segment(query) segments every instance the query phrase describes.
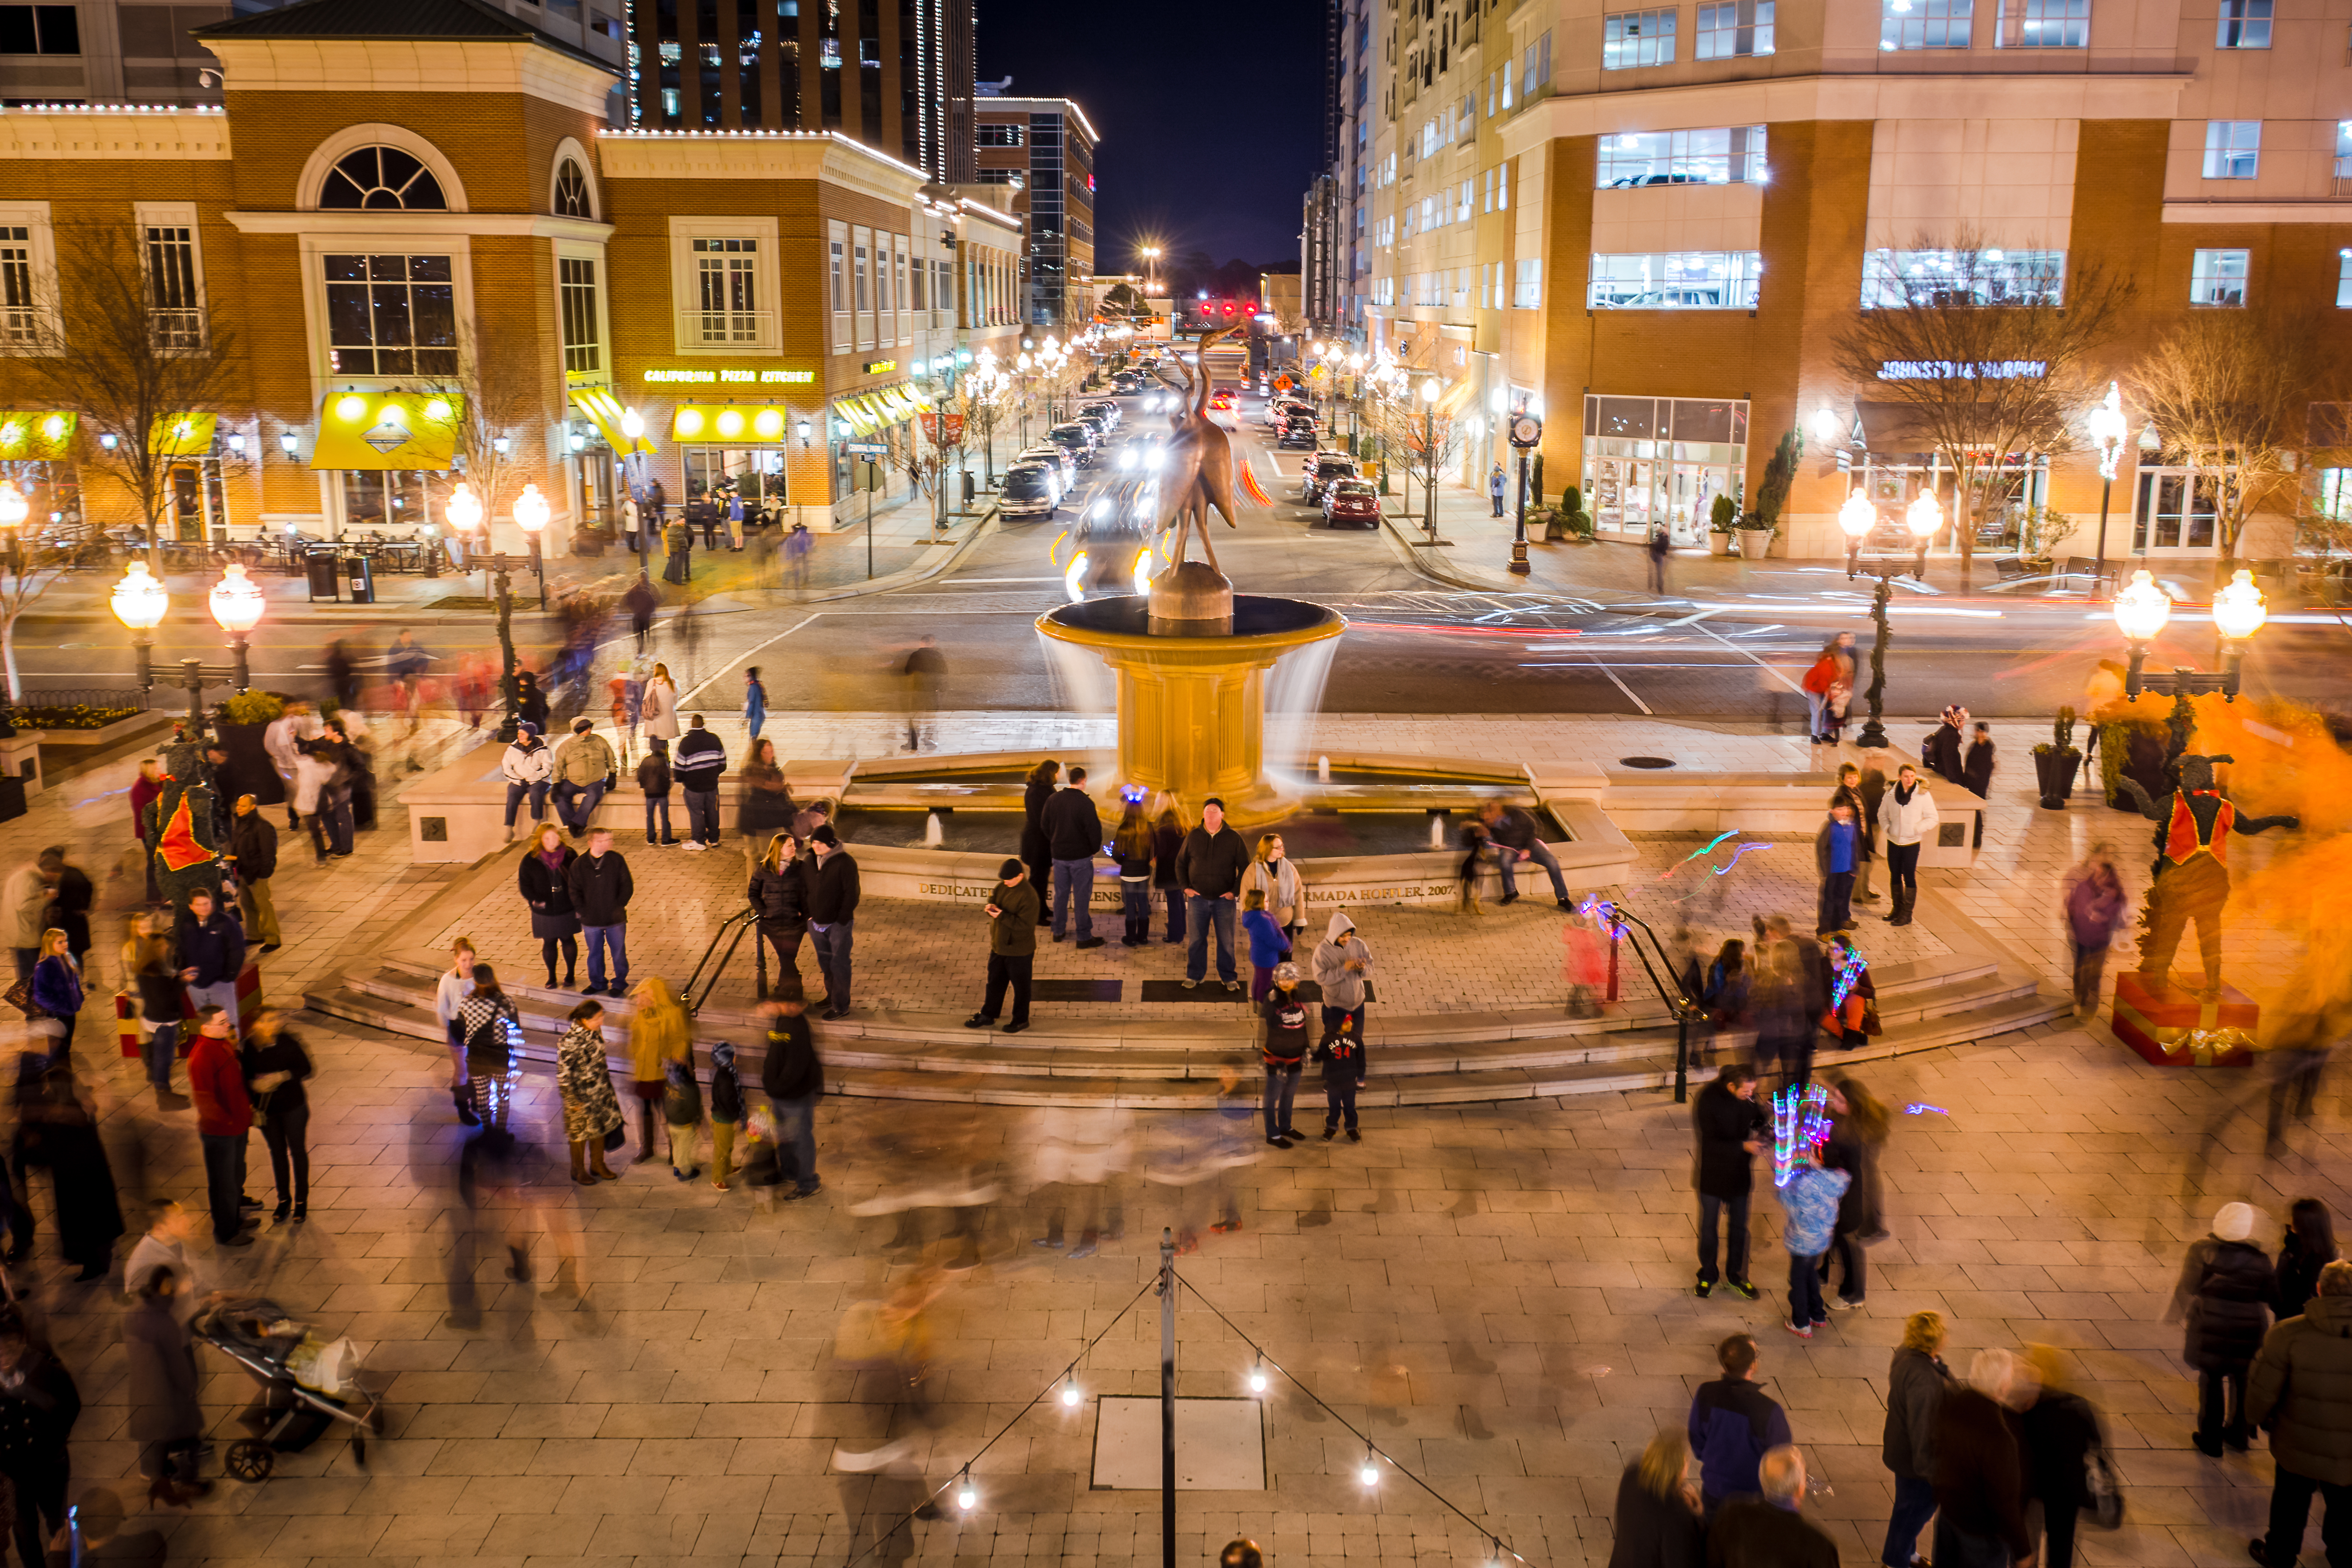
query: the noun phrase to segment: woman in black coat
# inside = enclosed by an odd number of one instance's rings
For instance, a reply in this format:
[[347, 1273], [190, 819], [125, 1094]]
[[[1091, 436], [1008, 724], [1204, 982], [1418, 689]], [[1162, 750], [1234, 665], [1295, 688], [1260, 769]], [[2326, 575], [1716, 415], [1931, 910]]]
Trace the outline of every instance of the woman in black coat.
[[2244, 1405], [2249, 1369], [2263, 1342], [2277, 1283], [2267, 1255], [2249, 1241], [2256, 1215], [2250, 1205], [2231, 1202], [2217, 1210], [2211, 1233], [2190, 1245], [2167, 1321], [2186, 1320], [2184, 1359], [2200, 1373], [2200, 1394], [2195, 1445], [2210, 1458], [2220, 1458], [2225, 1446], [2244, 1452], [2248, 1436]]
[[2340, 1255], [2333, 1237], [2331, 1215], [2322, 1200], [2306, 1196], [2294, 1201], [2276, 1268], [2275, 1315], [2281, 1320], [2303, 1315], [2309, 1300], [2317, 1294], [2318, 1272]]
[[257, 1015], [240, 1053], [240, 1063], [253, 1108], [268, 1150], [278, 1199], [272, 1218], [280, 1223], [306, 1220], [309, 1164], [307, 1147], [308, 1106], [306, 1084], [315, 1069], [299, 1038], [283, 1028], [284, 1015], [268, 1007]]
[[113, 1266], [113, 1247], [125, 1231], [110, 1165], [89, 1112], [72, 1097], [69, 1084], [57, 1100], [28, 1100], [21, 1104], [12, 1163], [20, 1180], [30, 1168], [47, 1168], [54, 1185], [56, 1218], [63, 1257], [80, 1267], [77, 1283], [105, 1278]]
[[[1026, 777], [1024, 797], [1024, 822], [1021, 837], [1021, 858], [1028, 867], [1033, 886], [1049, 889], [1052, 879], [1052, 859], [1041, 814], [1055, 792], [1061, 765], [1055, 760], [1048, 759], [1040, 762]], [[1045, 898], [1041, 895], [1038, 925], [1049, 924]]]
[[122, 1320], [131, 1408], [129, 1436], [141, 1444], [141, 1470], [150, 1480], [149, 1501], [183, 1508], [213, 1489], [196, 1479], [205, 1421], [197, 1394], [196, 1363], [189, 1331], [174, 1309], [174, 1300], [184, 1283], [171, 1268], [155, 1268], [138, 1289], [139, 1306]]
[[759, 939], [775, 951], [778, 968], [772, 989], [761, 994], [798, 994], [797, 955], [807, 931], [808, 863], [802, 856], [800, 844], [787, 832], [776, 832], [751, 879], [746, 896], [755, 914]]
[[769, 846], [772, 835], [790, 829], [798, 812], [777, 759], [773, 741], [761, 739], [753, 742], [751, 758], [738, 774], [740, 790], [737, 828], [748, 843], [748, 857], [756, 861]]
[[2063, 1388], [2063, 1363], [2053, 1346], [2031, 1345], [2023, 1352], [2040, 1382], [2039, 1396], [2015, 1418], [2030, 1503], [2038, 1510], [2044, 1545], [2041, 1568], [2073, 1568], [2075, 1526], [2088, 1499], [2087, 1468], [2089, 1453], [2105, 1447], [2096, 1412], [2085, 1400]]
[[1706, 1561], [1706, 1531], [1698, 1498], [1687, 1479], [1689, 1455], [1687, 1437], [1671, 1427], [1654, 1436], [1638, 1462], [1623, 1470], [1616, 1497], [1613, 1518], [1614, 1538], [1608, 1568], [1701, 1568]]
[[578, 854], [563, 842], [562, 831], [552, 823], [540, 827], [532, 849], [524, 855], [519, 871], [519, 889], [531, 912], [532, 935], [541, 942], [548, 987], [557, 987], [556, 961], [559, 947], [565, 965], [562, 986], [572, 987], [576, 971], [581, 921], [572, 900], [566, 874]]

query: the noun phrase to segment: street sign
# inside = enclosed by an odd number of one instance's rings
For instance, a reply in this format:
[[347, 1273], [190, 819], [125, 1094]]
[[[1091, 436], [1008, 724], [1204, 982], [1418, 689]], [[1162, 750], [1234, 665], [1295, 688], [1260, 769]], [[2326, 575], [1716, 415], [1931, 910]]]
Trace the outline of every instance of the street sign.
[[1534, 448], [1539, 445], [1542, 432], [1542, 420], [1536, 416], [1522, 412], [1512, 416], [1509, 426], [1509, 441], [1514, 447], [1521, 449]]
[[877, 458], [887, 455], [887, 446], [881, 443], [861, 442], [844, 442], [843, 449], [849, 454], [872, 458]]

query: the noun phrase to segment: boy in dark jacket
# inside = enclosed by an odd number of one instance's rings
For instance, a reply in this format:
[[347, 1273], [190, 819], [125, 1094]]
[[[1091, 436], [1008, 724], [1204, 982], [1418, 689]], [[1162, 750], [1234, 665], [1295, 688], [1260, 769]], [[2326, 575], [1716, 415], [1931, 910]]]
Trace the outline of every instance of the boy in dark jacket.
[[814, 1135], [814, 1114], [824, 1089], [822, 1063], [815, 1051], [797, 975], [785, 978], [774, 999], [761, 1008], [767, 1024], [761, 1085], [776, 1121], [776, 1141], [781, 1161], [797, 1183], [793, 1198], [807, 1197], [820, 1190]]
[[1702, 1492], [1705, 1514], [1711, 1520], [1728, 1497], [1759, 1491], [1759, 1467], [1766, 1451], [1793, 1441], [1783, 1408], [1757, 1388], [1752, 1376], [1758, 1355], [1754, 1336], [1742, 1332], [1721, 1341], [1717, 1354], [1725, 1376], [1699, 1386], [1688, 1413], [1687, 1434], [1693, 1458], [1703, 1466]]
[[1752, 1188], [1751, 1159], [1761, 1148], [1768, 1124], [1762, 1109], [1755, 1103], [1757, 1082], [1753, 1070], [1735, 1063], [1725, 1068], [1693, 1101], [1693, 1121], [1697, 1142], [1696, 1183], [1700, 1202], [1696, 1295], [1708, 1297], [1718, 1276], [1717, 1258], [1718, 1220], [1728, 1216], [1727, 1262], [1729, 1289], [1746, 1300], [1756, 1300], [1758, 1292], [1748, 1279], [1748, 1208]]
[[189, 896], [186, 913], [177, 924], [174, 945], [181, 966], [181, 975], [197, 1006], [214, 1005], [223, 1009], [234, 1026], [239, 1020], [236, 987], [246, 957], [246, 933], [232, 916], [216, 908], [213, 893], [199, 889]]
[[[648, 845], [675, 846], [678, 841], [673, 837], [669, 815], [669, 796], [674, 781], [666, 738], [649, 735], [647, 753], [637, 764], [635, 778], [644, 797], [646, 837]], [[659, 837], [655, 836], [656, 815], [660, 821]]]
[[965, 1028], [987, 1028], [995, 1024], [1008, 984], [1013, 993], [1013, 1012], [1003, 1032], [1017, 1033], [1028, 1028], [1039, 894], [1029, 882], [1026, 864], [1015, 858], [1006, 858], [1000, 866], [1000, 879], [984, 907], [989, 921], [989, 952], [982, 1007], [964, 1023]]
[[1262, 1006], [1265, 1032], [1261, 1053], [1266, 1074], [1263, 1108], [1267, 1143], [1287, 1151], [1300, 1135], [1290, 1126], [1296, 1091], [1308, 1047], [1308, 1008], [1295, 992], [1299, 976], [1296, 964], [1281, 963], [1274, 973], [1275, 990]]
[[712, 1065], [709, 1100], [709, 1112], [712, 1129], [713, 1151], [713, 1184], [719, 1191], [728, 1190], [733, 1140], [746, 1115], [742, 1087], [735, 1069], [736, 1053], [734, 1046], [722, 1042], [713, 1046], [710, 1054]]
[[704, 1115], [703, 1097], [690, 1061], [669, 1061], [665, 1067], [664, 1118], [667, 1127], [674, 1178], [681, 1183], [690, 1181], [699, 1171], [690, 1165], [696, 1135]]
[[[1327, 1098], [1327, 1121], [1321, 1136], [1326, 1142], [1335, 1138], [1343, 1120], [1349, 1142], [1361, 1142], [1358, 1122], [1357, 1090], [1366, 1073], [1365, 1044], [1357, 1031], [1355, 1015], [1340, 1011], [1328, 1026], [1313, 1057], [1323, 1068], [1323, 1084]], [[1282, 968], [1296, 971], [1294, 965], [1283, 964]]]

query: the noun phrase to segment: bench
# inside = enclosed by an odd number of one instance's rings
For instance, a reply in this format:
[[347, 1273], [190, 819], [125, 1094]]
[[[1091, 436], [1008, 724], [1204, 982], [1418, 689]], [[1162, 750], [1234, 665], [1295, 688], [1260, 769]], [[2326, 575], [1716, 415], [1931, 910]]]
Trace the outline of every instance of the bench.
[[1993, 557], [1993, 563], [2000, 580], [2008, 581], [2019, 579], [2029, 574], [2028, 563], [2016, 555], [2000, 555]]

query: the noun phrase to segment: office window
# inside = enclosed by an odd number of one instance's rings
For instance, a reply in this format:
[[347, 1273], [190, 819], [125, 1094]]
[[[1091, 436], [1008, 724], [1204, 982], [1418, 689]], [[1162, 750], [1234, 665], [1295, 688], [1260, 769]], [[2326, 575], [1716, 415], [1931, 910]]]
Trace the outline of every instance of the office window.
[[40, 342], [45, 316], [37, 296], [35, 257], [32, 232], [28, 226], [0, 225], [0, 344], [21, 347]]
[[2209, 180], [2228, 179], [2252, 180], [2257, 177], [2262, 121], [2211, 121], [2207, 123], [2202, 177]]
[[907, 274], [908, 291], [907, 299], [907, 309], [919, 312], [926, 309], [926, 278], [929, 263], [919, 258], [913, 260], [911, 268]]
[[1549, 29], [1529, 44], [1523, 54], [1520, 70], [1520, 98], [1524, 102], [1549, 89], [1550, 79], [1551, 37]]
[[204, 317], [197, 288], [195, 247], [193, 228], [180, 226], [150, 226], [144, 230], [147, 267], [147, 288], [151, 331], [157, 349], [199, 350], [204, 344]]
[[1463, 181], [1458, 194], [1456, 217], [1457, 221], [1466, 221], [1472, 215], [1476, 183], [1474, 177]]
[[1750, 126], [1622, 134], [1599, 138], [1595, 188], [1629, 188], [1694, 184], [1761, 183], [1767, 178], [1765, 126]]
[[1541, 263], [1538, 258], [1527, 258], [1517, 261], [1511, 303], [1514, 309], [1536, 309], [1540, 307], [1540, 274]]
[[73, 5], [0, 5], [0, 55], [77, 56], [80, 53], [77, 11]]
[[2352, 179], [2352, 121], [2344, 121], [2337, 123], [2335, 149], [2334, 177], [2338, 180]]
[[2065, 252], [2053, 250], [2027, 251], [1988, 248], [1977, 251], [1874, 249], [1865, 253], [1862, 299], [1864, 309], [1905, 307], [1984, 306], [2062, 302]]
[[1024, 143], [1024, 127], [1017, 125], [985, 124], [977, 127], [975, 132], [975, 144], [983, 147], [1021, 147]]
[[1604, 22], [1603, 69], [1623, 69], [1673, 63], [1675, 58], [1675, 8], [1666, 8], [1607, 15]]
[[1683, 252], [1639, 254], [1593, 255], [1588, 302], [1590, 309], [1751, 309], [1756, 307], [1761, 267], [1760, 252]]
[[593, 373], [602, 370], [600, 331], [598, 327], [596, 263], [592, 258], [562, 257], [559, 260], [559, 277], [565, 368], [567, 372]]
[[321, 258], [326, 289], [331, 371], [342, 375], [452, 375], [459, 370], [451, 258], [447, 256], [329, 255]]
[[1496, 167], [1496, 211], [1507, 210], [1509, 204], [1509, 165], [1507, 162]]
[[2196, 306], [2244, 307], [2250, 253], [2247, 249], [2199, 249], [2194, 252], [2190, 300]]
[[2339, 280], [2336, 304], [2337, 309], [2352, 309], [2352, 247], [2339, 251]]
[[1883, 0], [1881, 48], [1885, 51], [1969, 47], [1973, 0]]
[[2216, 47], [2220, 48], [2270, 48], [2273, 0], [2221, 0], [2218, 21]]
[[2087, 47], [2089, 0], [2000, 0], [1995, 40], [1996, 47], [2084, 48]]
[[709, 345], [756, 342], [764, 337], [756, 277], [758, 242], [755, 238], [698, 237], [690, 241], [695, 274], [696, 305], [688, 314], [685, 331], [688, 342]]
[[1702, 4], [1698, 6], [1696, 58], [1701, 60], [1771, 56], [1774, 52], [1774, 0], [1724, 0], [1718, 4]]

